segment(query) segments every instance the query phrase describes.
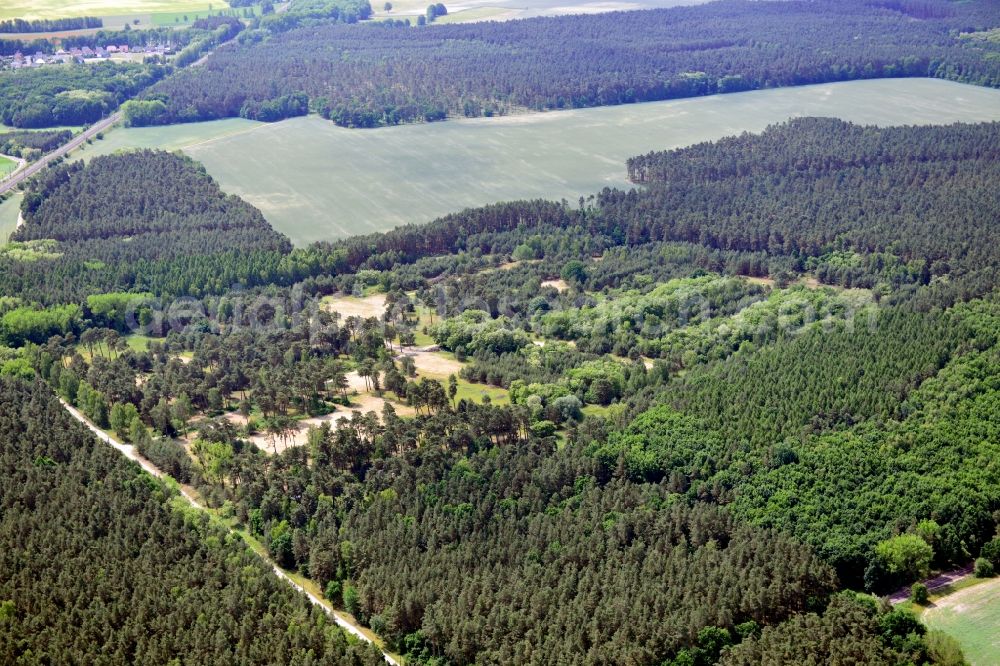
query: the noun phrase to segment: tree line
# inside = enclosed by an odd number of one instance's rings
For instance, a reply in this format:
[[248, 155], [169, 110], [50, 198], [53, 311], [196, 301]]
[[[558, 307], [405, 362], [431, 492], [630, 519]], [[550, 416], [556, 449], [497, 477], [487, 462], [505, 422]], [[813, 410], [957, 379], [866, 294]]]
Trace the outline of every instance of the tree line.
[[18, 18], [0, 21], [0, 33], [37, 33], [103, 28], [103, 19], [96, 17], [75, 17], [73, 18], [45, 19], [33, 19], [29, 20]]

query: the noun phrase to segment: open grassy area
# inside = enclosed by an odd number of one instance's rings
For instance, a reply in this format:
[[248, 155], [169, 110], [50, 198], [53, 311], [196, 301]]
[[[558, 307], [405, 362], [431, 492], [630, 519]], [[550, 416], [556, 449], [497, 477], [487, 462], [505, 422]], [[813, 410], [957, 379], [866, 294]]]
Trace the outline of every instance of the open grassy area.
[[966, 657], [973, 666], [990, 666], [1000, 663], [1000, 578], [995, 578], [954, 592], [946, 597], [935, 600], [933, 605], [923, 613], [922, 619], [929, 627], [942, 630], [954, 637], [961, 645]]
[[7, 244], [10, 234], [15, 230], [20, 209], [20, 204], [23, 197], [22, 193], [17, 193], [0, 203], [0, 246]]
[[439, 24], [472, 22], [488, 20], [497, 20], [513, 18], [518, 10], [513, 10], [502, 7], [477, 7], [451, 12], [444, 16], [437, 18], [434, 23]]
[[234, 118], [219, 121], [144, 128], [117, 128], [104, 134], [104, 138], [89, 145], [84, 145], [69, 155], [69, 161], [83, 158], [89, 159], [95, 156], [111, 154], [120, 150], [141, 148], [158, 149], [169, 151], [199, 147], [203, 142], [215, 141], [265, 126], [265, 124], [244, 119]]
[[0, 155], [0, 179], [6, 176], [17, 168], [18, 163], [14, 160], [4, 156]]
[[190, 125], [115, 130], [86, 150], [83, 155], [103, 154], [127, 147], [179, 148], [203, 163], [227, 192], [237, 194], [261, 209], [268, 221], [298, 244], [384, 230], [406, 223], [420, 223], [466, 207], [519, 198], [562, 198], [572, 201], [610, 186], [627, 187], [625, 161], [629, 156], [718, 138], [744, 131], [760, 131], [770, 124], [805, 115], [834, 116], [857, 122], [883, 124], [920, 124], [1000, 120], [1000, 91], [933, 79], [916, 78], [848, 82], [662, 102], [362, 130], [344, 129], [315, 116], [268, 124], [236, 119]]
[[162, 12], [201, 11], [207, 14], [210, 5], [215, 10], [229, 7], [223, 0], [83, 0], [79, 2], [71, 2], [67, 0], [5, 0], [0, 6], [0, 19], [19, 18], [31, 19], [35, 18], [46, 19], [82, 16], [112, 16], [150, 14]]
[[149, 344], [154, 338], [137, 334], [132, 334], [125, 337], [125, 341], [129, 348], [135, 351], [147, 351], [149, 347]]

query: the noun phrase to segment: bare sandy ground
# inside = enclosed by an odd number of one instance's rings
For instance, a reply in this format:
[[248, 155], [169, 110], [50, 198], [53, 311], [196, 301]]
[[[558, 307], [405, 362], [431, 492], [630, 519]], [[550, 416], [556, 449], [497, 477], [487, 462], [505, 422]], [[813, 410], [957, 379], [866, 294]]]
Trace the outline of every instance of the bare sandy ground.
[[413, 358], [418, 374], [436, 378], [446, 377], [452, 374], [458, 374], [462, 368], [463, 364], [441, 352], [428, 350], [429, 349], [408, 349], [403, 355]]
[[568, 290], [569, 286], [564, 280], [560, 279], [553, 280], [546, 280], [541, 282], [540, 287], [551, 287], [556, 289], [557, 291], [562, 292]]
[[[268, 433], [262, 432], [246, 438], [266, 454], [280, 453], [291, 447], [306, 445], [308, 439], [308, 431], [310, 427], [316, 427], [328, 422], [334, 430], [343, 421], [351, 421], [355, 412], [363, 413], [374, 412], [380, 417], [387, 400], [370, 394], [363, 393], [351, 397], [351, 408], [339, 407], [337, 411], [326, 415], [298, 420], [296, 430], [284, 438], [272, 438]], [[415, 412], [411, 407], [397, 403], [391, 403], [398, 416], [413, 416]], [[235, 411], [225, 414], [226, 419], [241, 427], [246, 425], [246, 418]]]
[[[817, 289], [823, 286], [815, 277], [808, 276], [804, 276], [790, 283], [790, 285], [802, 285], [812, 289]], [[768, 277], [739, 276], [749, 283], [771, 287], [775, 286], [775, 279]]]
[[324, 305], [328, 311], [339, 313], [345, 319], [352, 316], [365, 318], [376, 317], [381, 318], [385, 310], [386, 300], [384, 294], [375, 294], [367, 297], [341, 296], [331, 297], [327, 299]]

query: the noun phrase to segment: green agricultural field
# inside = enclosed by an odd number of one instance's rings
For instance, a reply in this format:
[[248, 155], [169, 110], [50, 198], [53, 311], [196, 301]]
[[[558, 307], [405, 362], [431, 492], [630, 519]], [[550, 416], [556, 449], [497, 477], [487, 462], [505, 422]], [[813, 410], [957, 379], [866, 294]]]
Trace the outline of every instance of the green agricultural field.
[[954, 637], [961, 645], [966, 657], [973, 666], [992, 666], [1000, 662], [1000, 577], [961, 590], [936, 601], [934, 605], [923, 613], [922, 619], [929, 627], [942, 630]]
[[31, 19], [36, 18], [46, 19], [81, 16], [119, 16], [129, 14], [151, 14], [167, 12], [202, 11], [206, 13], [210, 6], [214, 9], [228, 8], [228, 4], [222, 0], [86, 0], [79, 2], [71, 2], [67, 0], [5, 0], [0, 6], [0, 19], [19, 18]]
[[181, 149], [204, 164], [226, 191], [239, 195], [260, 208], [269, 221], [298, 244], [388, 229], [401, 224], [423, 222], [460, 209], [503, 200], [544, 197], [574, 201], [608, 187], [627, 187], [624, 160], [633, 155], [715, 139], [743, 131], [760, 131], [770, 124], [803, 115], [835, 116], [862, 123], [915, 124], [1000, 120], [1000, 91], [932, 79], [888, 79], [829, 84], [662, 102], [362, 130], [342, 129], [318, 117], [297, 118], [272, 125], [236, 119], [182, 126], [115, 130], [83, 152], [84, 157], [130, 147]]
[[144, 148], [171, 151], [190, 148], [194, 149], [204, 142], [213, 142], [263, 126], [263, 123], [237, 118], [218, 121], [175, 125], [162, 127], [115, 129], [104, 134], [104, 138], [85, 145], [71, 153], [68, 159], [71, 161], [82, 158], [88, 159], [95, 156], [111, 154], [120, 150]]
[[434, 21], [434, 25], [441, 24], [473, 22], [514, 18], [519, 10], [500, 7], [477, 7], [453, 12], [438, 18]]
[[[699, 4], [708, 0], [500, 0], [463, 0], [459, 6], [444, 2], [450, 11], [449, 15], [434, 22], [444, 23], [467, 22], [575, 14], [589, 14], [614, 11], [644, 9]], [[393, 10], [387, 14], [383, 11], [384, 1], [372, 2], [375, 18], [393, 17], [398, 18], [413, 17], [424, 14], [429, 3], [425, 0], [393, 0]]]
[[18, 163], [14, 160], [5, 156], [0, 155], [0, 178], [6, 177], [10, 173], [14, 171], [17, 167]]
[[15, 230], [19, 214], [21, 200], [24, 196], [20, 193], [17, 193], [0, 203], [0, 246], [6, 245], [9, 239], [10, 234]]

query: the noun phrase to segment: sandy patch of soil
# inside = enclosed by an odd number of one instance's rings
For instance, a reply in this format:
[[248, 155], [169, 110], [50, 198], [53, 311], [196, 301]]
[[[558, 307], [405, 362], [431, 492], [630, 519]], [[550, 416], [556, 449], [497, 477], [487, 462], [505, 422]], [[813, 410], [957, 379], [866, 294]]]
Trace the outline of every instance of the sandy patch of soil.
[[817, 289], [821, 287], [821, 283], [817, 279], [813, 277], [804, 277], [798, 282], [804, 285], [811, 289]]
[[448, 357], [441, 352], [424, 350], [408, 350], [404, 355], [413, 358], [418, 374], [433, 377], [446, 377], [452, 374], [458, 374], [464, 365], [457, 360]]
[[384, 294], [375, 294], [367, 297], [339, 296], [330, 298], [323, 304], [329, 312], [338, 312], [344, 319], [352, 316], [366, 318], [374, 317], [381, 318], [385, 310], [386, 299]]
[[747, 282], [751, 284], [760, 285], [769, 287], [773, 287], [775, 283], [774, 279], [766, 277], [740, 276]]
[[[337, 411], [322, 416], [306, 418], [298, 421], [296, 430], [284, 438], [272, 438], [267, 432], [261, 432], [247, 438], [266, 454], [280, 453], [291, 447], [305, 445], [308, 440], [308, 431], [310, 427], [319, 426], [324, 423], [329, 423], [334, 429], [343, 421], [351, 421], [354, 412], [366, 413], [374, 411], [381, 420], [381, 414], [387, 401], [383, 398], [366, 393], [350, 396], [351, 407], [338, 407]], [[245, 427], [247, 419], [237, 412], [225, 413], [225, 418], [239, 427]], [[397, 414], [402, 417], [413, 416], [416, 412], [407, 405], [391, 403]]]
[[[815, 277], [808, 276], [804, 276], [790, 283], [790, 285], [802, 285], [812, 289], [817, 289], [823, 286]], [[775, 287], [775, 279], [768, 277], [739, 276], [749, 283], [771, 287]]]
[[551, 287], [556, 289], [557, 291], [562, 292], [568, 290], [569, 288], [568, 284], [564, 280], [560, 279], [553, 280], [546, 280], [541, 282], [540, 285], [542, 287]]

